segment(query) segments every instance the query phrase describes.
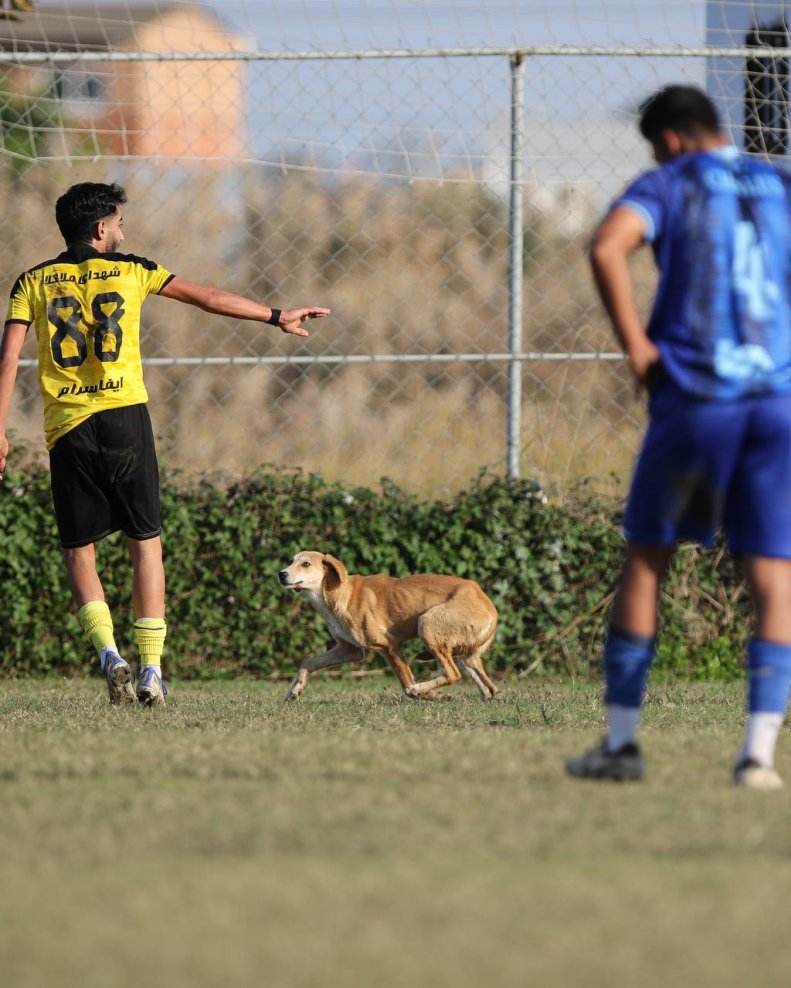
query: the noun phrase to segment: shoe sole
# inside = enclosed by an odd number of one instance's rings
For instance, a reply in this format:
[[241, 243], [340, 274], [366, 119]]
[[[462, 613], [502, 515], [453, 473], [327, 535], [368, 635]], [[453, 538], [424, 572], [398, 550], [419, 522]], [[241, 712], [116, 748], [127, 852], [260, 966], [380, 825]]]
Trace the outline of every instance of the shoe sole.
[[760, 770], [756, 772], [749, 771], [737, 774], [734, 780], [734, 784], [739, 788], [749, 789], [755, 791], [777, 791], [784, 789], [784, 783], [778, 774], [774, 772], [769, 773], [764, 770]]
[[146, 691], [142, 691], [137, 694], [137, 702], [142, 706], [149, 709], [165, 707], [166, 703], [164, 695], [159, 693], [153, 693]]
[[136, 704], [137, 700], [132, 685], [132, 676], [131, 669], [127, 666], [118, 665], [112, 672], [112, 682], [108, 682], [108, 690], [111, 704], [119, 706], [132, 706]]
[[567, 764], [566, 771], [571, 777], [584, 780], [599, 781], [610, 781], [619, 783], [643, 781], [643, 773], [642, 769], [630, 769], [626, 768], [618, 769], [610, 768], [599, 771], [583, 770], [578, 771], [573, 767]]

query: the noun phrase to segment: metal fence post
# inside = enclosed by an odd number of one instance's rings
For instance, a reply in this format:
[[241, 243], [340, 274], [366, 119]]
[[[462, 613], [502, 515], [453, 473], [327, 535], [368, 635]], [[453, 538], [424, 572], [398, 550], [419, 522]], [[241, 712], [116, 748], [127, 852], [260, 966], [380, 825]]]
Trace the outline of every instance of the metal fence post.
[[519, 52], [510, 55], [511, 73], [510, 164], [509, 199], [509, 352], [518, 357], [509, 362], [508, 395], [507, 464], [507, 477], [516, 478], [520, 472], [522, 384], [522, 367], [518, 355], [522, 350], [523, 282], [523, 192], [524, 120], [524, 85], [525, 63], [524, 55]]

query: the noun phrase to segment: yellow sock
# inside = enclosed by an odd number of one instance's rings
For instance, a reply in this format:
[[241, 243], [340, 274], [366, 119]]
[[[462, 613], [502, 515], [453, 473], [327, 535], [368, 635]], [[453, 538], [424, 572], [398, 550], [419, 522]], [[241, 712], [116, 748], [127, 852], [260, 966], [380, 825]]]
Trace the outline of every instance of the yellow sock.
[[134, 622], [134, 633], [140, 659], [140, 664], [159, 666], [164, 646], [167, 629], [164, 618], [140, 618]]
[[78, 618], [86, 636], [99, 654], [105, 649], [117, 652], [112, 619], [109, 608], [105, 601], [91, 601], [78, 610]]

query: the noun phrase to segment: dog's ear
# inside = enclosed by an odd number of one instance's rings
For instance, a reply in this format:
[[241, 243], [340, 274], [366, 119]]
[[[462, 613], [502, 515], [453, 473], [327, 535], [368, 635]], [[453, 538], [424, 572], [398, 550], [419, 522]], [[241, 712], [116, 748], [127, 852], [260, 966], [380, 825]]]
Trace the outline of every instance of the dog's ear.
[[329, 554], [325, 554], [322, 561], [325, 571], [325, 577], [323, 585], [323, 589], [325, 593], [331, 593], [338, 589], [348, 578], [348, 574], [344, 565], [336, 558]]

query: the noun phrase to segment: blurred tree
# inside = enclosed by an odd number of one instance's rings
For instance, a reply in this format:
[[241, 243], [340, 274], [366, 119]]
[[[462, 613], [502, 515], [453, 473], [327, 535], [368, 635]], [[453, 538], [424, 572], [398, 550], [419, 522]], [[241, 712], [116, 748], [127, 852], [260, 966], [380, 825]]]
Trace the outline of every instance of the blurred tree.
[[18, 179], [46, 148], [54, 130], [63, 128], [58, 106], [48, 91], [31, 94], [23, 94], [13, 89], [7, 76], [1, 76], [0, 81], [0, 148], [14, 180]]

